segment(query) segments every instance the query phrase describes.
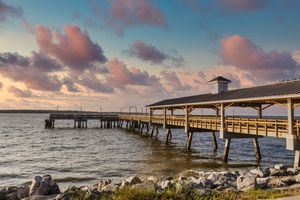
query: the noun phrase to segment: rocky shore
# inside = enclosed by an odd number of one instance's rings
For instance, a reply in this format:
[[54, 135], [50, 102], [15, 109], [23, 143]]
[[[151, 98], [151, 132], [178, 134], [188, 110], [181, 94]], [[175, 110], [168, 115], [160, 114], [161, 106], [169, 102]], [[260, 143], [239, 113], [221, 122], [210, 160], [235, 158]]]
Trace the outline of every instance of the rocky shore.
[[[83, 186], [79, 187], [71, 186], [65, 191], [61, 191], [58, 185], [50, 175], [38, 176], [34, 177], [31, 183], [17, 187], [9, 187], [0, 189], [0, 200], [60, 200], [83, 199], [166, 199], [164, 195], [178, 195], [171, 199], [181, 199], [180, 194], [191, 199], [210, 199], [210, 197], [215, 197], [212, 199], [217, 199], [229, 191], [233, 193], [232, 199], [250, 190], [258, 189], [262, 191], [273, 191], [279, 188], [287, 188], [292, 185], [300, 184], [300, 169], [290, 168], [281, 164], [279, 164], [269, 168], [264, 167], [260, 167], [250, 170], [215, 172], [217, 171], [189, 171], [183, 175], [172, 177], [154, 177], [156, 176], [144, 177], [132, 176], [124, 178], [121, 182], [114, 182], [109, 179], [99, 181], [93, 185]], [[130, 198], [136, 192], [143, 197]], [[113, 198], [119, 195], [123, 198]]]

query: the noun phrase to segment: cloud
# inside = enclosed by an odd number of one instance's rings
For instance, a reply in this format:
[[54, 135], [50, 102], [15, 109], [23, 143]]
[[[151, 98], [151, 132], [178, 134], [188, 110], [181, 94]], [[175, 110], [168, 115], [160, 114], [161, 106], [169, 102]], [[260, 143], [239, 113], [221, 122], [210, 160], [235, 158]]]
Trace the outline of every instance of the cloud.
[[17, 53], [0, 53], [0, 74], [11, 79], [15, 81], [22, 82], [29, 88], [31, 89], [47, 91], [59, 91], [61, 87], [61, 83], [56, 75], [50, 75], [49, 73], [61, 70], [62, 66], [54, 60], [41, 53], [33, 52], [30, 57], [26, 57], [22, 56]]
[[216, 0], [226, 9], [227, 9], [235, 11], [252, 11], [261, 9], [265, 7], [269, 4], [269, 0]]
[[105, 93], [112, 93], [114, 92], [114, 88], [111, 85], [102, 83], [102, 81], [95, 75], [97, 74], [91, 73], [86, 73], [80, 78], [78, 82], [83, 86], [84, 86], [89, 89], [96, 92]]
[[150, 44], [144, 43], [143, 41], [137, 40], [135, 40], [129, 49], [124, 51], [124, 53], [130, 56], [134, 56], [144, 61], [150, 62], [153, 65], [157, 65], [157, 64], [161, 65], [165, 65], [166, 63], [165, 62], [169, 61], [171, 66], [178, 67], [182, 67], [184, 64], [184, 59], [180, 56], [177, 55], [175, 56], [170, 55], [163, 52], [154, 46]]
[[291, 53], [286, 51], [280, 52], [275, 50], [267, 52], [253, 43], [250, 39], [242, 37], [238, 35], [234, 35], [221, 39], [221, 49], [220, 51], [223, 64], [233, 65], [239, 69], [252, 73], [254, 77], [260, 80], [277, 80], [294, 78], [293, 76], [299, 73], [299, 66], [293, 58]]
[[168, 88], [169, 90], [174, 91], [189, 90], [192, 88], [188, 85], [183, 85], [176, 73], [177, 72], [163, 71], [159, 74], [161, 75], [161, 79], [165, 82], [165, 84]]
[[29, 90], [22, 90], [16, 87], [12, 86], [11, 86], [7, 88], [7, 91], [13, 94], [15, 97], [20, 97], [18, 98], [25, 97], [32, 97], [33, 95], [31, 91]]
[[153, 84], [153, 82], [159, 81], [159, 80], [156, 76], [152, 76], [146, 71], [141, 71], [140, 69], [134, 68], [128, 68], [125, 63], [124, 63], [120, 61], [116, 58], [113, 58], [108, 64], [108, 68], [111, 74], [106, 77], [106, 83], [114, 87], [124, 89], [126, 85], [138, 85], [149, 86]]
[[83, 71], [88, 68], [92, 67], [94, 62], [105, 63], [107, 60], [102, 49], [99, 44], [92, 41], [87, 32], [82, 32], [78, 26], [74, 25], [66, 25], [64, 28], [64, 33], [56, 32], [52, 32], [48, 27], [40, 25], [36, 27], [36, 36], [37, 42], [41, 51], [45, 53], [55, 57], [61, 62], [68, 66], [73, 70], [78, 71]]
[[22, 16], [22, 9], [19, 7], [15, 7], [11, 5], [6, 4], [3, 0], [0, 0], [0, 22], [4, 22], [8, 19], [6, 18], [13, 17], [18, 17]]
[[108, 0], [109, 7], [106, 9], [95, 5], [95, 0], [93, 6], [95, 14], [99, 15], [106, 25], [112, 28], [118, 35], [122, 35], [125, 28], [141, 25], [148, 25], [162, 27], [166, 27], [167, 23], [165, 18], [161, 11], [156, 7], [153, 0]]
[[1, 83], [0, 81], [0, 89], [2, 89], [3, 85], [2, 81]]
[[300, 62], [300, 51], [297, 51], [293, 52], [292, 56], [294, 60], [298, 63], [299, 66]]

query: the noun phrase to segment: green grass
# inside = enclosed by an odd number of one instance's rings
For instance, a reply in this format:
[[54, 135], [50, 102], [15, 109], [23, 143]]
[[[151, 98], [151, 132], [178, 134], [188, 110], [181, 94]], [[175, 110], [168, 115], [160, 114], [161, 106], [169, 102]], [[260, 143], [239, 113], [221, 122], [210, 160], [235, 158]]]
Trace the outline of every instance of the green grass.
[[[196, 190], [189, 188], [176, 189], [176, 188], [167, 189], [161, 193], [157, 193], [152, 190], [147, 190], [139, 188], [128, 188], [126, 187], [118, 190], [113, 194], [106, 194], [101, 196], [96, 200], [245, 200], [268, 199], [273, 199], [287, 196], [300, 195], [300, 188], [293, 189], [277, 190], [271, 190], [253, 189], [242, 193], [233, 191], [217, 192], [213, 192], [207, 196], [201, 196]], [[74, 188], [69, 190], [68, 193], [70, 197], [70, 200], [94, 200], [93, 196], [90, 194]]]

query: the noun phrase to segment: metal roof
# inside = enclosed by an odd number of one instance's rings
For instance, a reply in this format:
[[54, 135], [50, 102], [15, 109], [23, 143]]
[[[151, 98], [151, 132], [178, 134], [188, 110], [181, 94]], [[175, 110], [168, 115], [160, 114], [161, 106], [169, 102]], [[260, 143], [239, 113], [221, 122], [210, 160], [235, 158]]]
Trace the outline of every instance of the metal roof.
[[232, 100], [233, 101], [243, 99], [247, 100], [248, 99], [258, 99], [265, 98], [266, 100], [271, 99], [274, 97], [282, 97], [299, 95], [296, 97], [300, 98], [300, 80], [296, 80], [292, 81], [289, 81], [277, 83], [269, 85], [259, 86], [248, 88], [239, 89], [226, 91], [227, 92], [223, 92], [216, 94], [206, 94], [190, 96], [170, 99], [164, 100], [148, 105], [148, 107], [171, 106], [182, 105], [186, 105], [200, 103], [198, 104], [204, 103], [224, 102]]
[[212, 82], [216, 82], [214, 81], [221, 82], [226, 82], [230, 83], [232, 81], [225, 78], [222, 76], [217, 76], [217, 77], [209, 81], [209, 83]]

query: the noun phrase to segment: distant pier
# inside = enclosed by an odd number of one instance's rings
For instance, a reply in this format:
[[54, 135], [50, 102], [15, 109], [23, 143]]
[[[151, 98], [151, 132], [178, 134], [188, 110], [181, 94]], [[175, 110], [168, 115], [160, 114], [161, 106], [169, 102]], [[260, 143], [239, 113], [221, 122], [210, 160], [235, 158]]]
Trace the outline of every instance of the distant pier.
[[52, 113], [49, 115], [49, 119], [45, 119], [45, 128], [52, 129], [55, 127], [55, 122], [59, 120], [70, 120], [74, 121], [74, 128], [88, 128], [88, 121], [93, 120], [98, 120], [99, 122], [100, 128], [116, 128], [118, 125], [119, 119], [118, 114], [120, 113], [112, 113], [114, 112], [108, 113], [84, 112], [77, 112], [71, 113], [73, 112], [69, 112], [67, 113]]

